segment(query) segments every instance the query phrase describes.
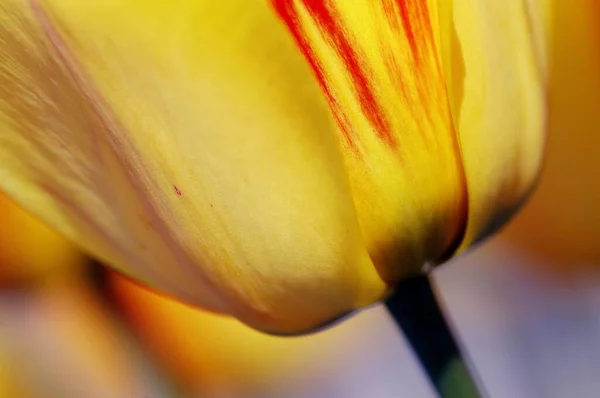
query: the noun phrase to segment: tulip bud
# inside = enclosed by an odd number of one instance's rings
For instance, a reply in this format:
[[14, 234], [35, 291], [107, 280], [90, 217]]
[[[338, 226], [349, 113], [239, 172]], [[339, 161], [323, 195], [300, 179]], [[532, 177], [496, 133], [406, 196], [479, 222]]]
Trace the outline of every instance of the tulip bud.
[[546, 5], [542, 0], [373, 1], [231, 0], [212, 1], [106, 0], [94, 3], [77, 0], [4, 0], [0, 14], [0, 188], [92, 254], [138, 280], [192, 304], [235, 316], [258, 329], [282, 332], [303, 332], [384, 297], [399, 280], [444, 260], [490, 232], [513, 212], [529, 191], [540, 166], [544, 132], [546, 62], [544, 25]]

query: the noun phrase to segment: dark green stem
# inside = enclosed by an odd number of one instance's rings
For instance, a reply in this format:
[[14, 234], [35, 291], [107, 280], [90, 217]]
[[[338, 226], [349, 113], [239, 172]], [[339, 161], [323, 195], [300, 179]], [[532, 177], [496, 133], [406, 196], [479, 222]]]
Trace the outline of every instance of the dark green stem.
[[398, 285], [396, 291], [386, 302], [386, 306], [399, 327], [403, 332], [436, 390], [441, 398], [481, 398], [486, 397], [479, 388], [473, 375], [470, 371], [447, 322], [438, 304], [428, 276], [423, 275], [405, 280]]

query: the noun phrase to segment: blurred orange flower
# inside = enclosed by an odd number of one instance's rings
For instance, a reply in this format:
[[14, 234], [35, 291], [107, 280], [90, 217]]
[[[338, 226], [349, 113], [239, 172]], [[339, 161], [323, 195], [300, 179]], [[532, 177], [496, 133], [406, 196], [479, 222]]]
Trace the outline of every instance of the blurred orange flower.
[[0, 286], [15, 285], [31, 282], [37, 279], [65, 272], [81, 266], [85, 259], [82, 253], [69, 241], [31, 215], [0, 192]]
[[2, 338], [2, 333], [0, 333], [0, 397], [13, 397], [28, 398], [30, 395], [26, 387], [26, 383], [15, 370], [14, 365], [14, 359], [8, 353], [4, 346], [6, 342]]
[[0, 287], [9, 289], [0, 290], [0, 393], [0, 397], [88, 398], [125, 397], [152, 397], [151, 385], [142, 377], [131, 344], [126, 339], [127, 334], [91, 285], [85, 273], [88, 264], [85, 256], [68, 241], [47, 227], [4, 196], [0, 195]]
[[27, 385], [33, 397], [54, 397], [58, 398], [73, 397], [99, 398], [114, 397], [152, 397], [152, 386], [141, 376], [134, 350], [127, 340], [125, 330], [121, 328], [102, 301], [85, 280], [75, 275], [54, 280], [34, 290], [12, 291], [0, 295], [0, 344], [5, 343], [14, 360], [14, 367]]
[[596, 0], [580, 0], [573, 2], [555, 1], [553, 49], [551, 56], [552, 71], [550, 80], [549, 131], [547, 146], [547, 157], [538, 188], [531, 200], [504, 232], [503, 237], [510, 240], [524, 249], [535, 252], [546, 259], [543, 263], [557, 270], [577, 270], [600, 265], [600, 129], [600, 3]]
[[299, 375], [327, 373], [340, 353], [348, 352], [348, 347], [354, 347], [365, 343], [369, 335], [387, 316], [383, 308], [342, 323], [322, 333], [298, 337], [277, 337], [258, 332], [232, 318], [193, 308], [149, 290], [116, 274], [111, 274], [110, 285], [115, 298], [139, 337], [158, 358], [168, 372], [173, 375], [187, 389], [218, 389], [223, 386], [250, 389], [283, 384], [291, 380], [297, 381]]

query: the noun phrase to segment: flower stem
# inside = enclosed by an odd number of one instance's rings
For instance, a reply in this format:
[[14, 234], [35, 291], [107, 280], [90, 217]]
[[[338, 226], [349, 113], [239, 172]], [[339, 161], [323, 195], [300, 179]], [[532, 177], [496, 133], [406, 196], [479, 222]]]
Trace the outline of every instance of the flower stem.
[[403, 332], [437, 392], [441, 398], [481, 398], [485, 396], [478, 387], [474, 376], [469, 369], [449, 326], [436, 299], [430, 279], [426, 274], [405, 280], [398, 285], [396, 291], [386, 302], [386, 306], [398, 326]]

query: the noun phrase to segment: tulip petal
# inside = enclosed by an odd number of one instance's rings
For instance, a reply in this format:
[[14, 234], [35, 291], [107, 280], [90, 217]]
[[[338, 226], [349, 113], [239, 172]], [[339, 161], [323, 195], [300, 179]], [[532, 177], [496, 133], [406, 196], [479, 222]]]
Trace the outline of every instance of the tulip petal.
[[326, 95], [338, 125], [338, 135], [341, 142], [363, 237], [371, 257], [385, 281], [394, 282], [407, 274], [419, 272], [427, 262], [439, 260], [461, 238], [466, 220], [466, 188], [458, 139], [451, 116], [440, 55], [439, 28], [437, 2], [420, 0], [338, 0], [324, 1], [302, 0], [272, 0], [275, 8], [289, 27], [312, 67]]
[[4, 0], [0, 6], [0, 189], [90, 252], [134, 278], [191, 303], [233, 315], [256, 327], [278, 331], [300, 331], [380, 298], [386, 290], [364, 248], [331, 115], [308, 65], [268, 3], [260, 0], [174, 1], [145, 0], [88, 2], [77, 0]]
[[527, 196], [539, 172], [544, 144], [545, 124], [547, 63], [547, 40], [550, 6], [549, 0], [526, 0], [516, 1], [494, 0], [454, 0], [446, 3], [440, 19], [451, 18], [441, 26], [454, 30], [453, 34], [445, 34], [444, 66], [449, 77], [453, 113], [460, 139], [469, 195], [469, 220], [462, 248], [487, 235], [506, 221]]

